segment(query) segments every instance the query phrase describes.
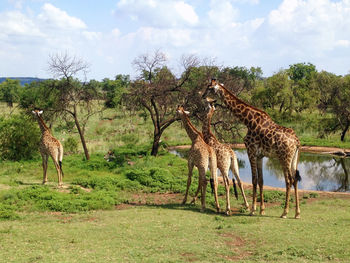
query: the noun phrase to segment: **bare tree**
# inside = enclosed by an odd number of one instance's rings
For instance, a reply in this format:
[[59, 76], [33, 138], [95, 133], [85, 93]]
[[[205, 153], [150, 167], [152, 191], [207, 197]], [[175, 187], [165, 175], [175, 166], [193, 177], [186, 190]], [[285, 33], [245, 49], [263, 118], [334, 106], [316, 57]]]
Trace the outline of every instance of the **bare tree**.
[[89, 65], [81, 59], [70, 55], [66, 52], [62, 54], [51, 55], [48, 62], [48, 71], [56, 77], [60, 77], [60, 80], [56, 82], [49, 88], [57, 94], [57, 99], [54, 106], [54, 112], [62, 114], [62, 118], [72, 117], [78, 131], [86, 159], [89, 160], [90, 158], [85, 139], [85, 129], [88, 119], [94, 114], [100, 112], [100, 109], [95, 104], [100, 97], [97, 81], [82, 82], [74, 77], [81, 73], [85, 75], [89, 68]]
[[80, 58], [73, 56], [69, 55], [67, 51], [63, 52], [65, 53], [59, 53], [53, 54], [49, 56], [48, 67], [48, 71], [56, 78], [63, 78], [68, 79], [76, 76], [82, 72], [85, 76], [90, 66], [89, 64]]

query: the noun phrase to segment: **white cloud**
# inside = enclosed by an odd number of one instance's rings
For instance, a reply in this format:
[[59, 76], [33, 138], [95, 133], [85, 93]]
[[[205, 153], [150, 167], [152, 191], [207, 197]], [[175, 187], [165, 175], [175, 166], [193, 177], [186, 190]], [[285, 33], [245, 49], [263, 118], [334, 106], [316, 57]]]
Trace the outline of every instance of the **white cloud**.
[[269, 14], [268, 21], [272, 32], [279, 35], [279, 37], [292, 40], [292, 43], [301, 43], [313, 46], [317, 49], [320, 48], [325, 50], [332, 49], [340, 43], [344, 43], [344, 36], [350, 36], [350, 1], [347, 0], [335, 2], [328, 0], [310, 0], [306, 1], [300, 0], [284, 0], [278, 9], [274, 10]]
[[239, 13], [238, 9], [234, 8], [229, 0], [211, 0], [211, 1], [210, 5], [211, 9], [208, 13], [209, 18], [212, 23], [217, 26], [220, 27], [233, 25], [236, 20], [237, 20]]
[[189, 4], [183, 1], [159, 0], [120, 0], [117, 5], [117, 8], [114, 13], [118, 19], [121, 15], [125, 16], [134, 21], [138, 22], [144, 26], [160, 27], [162, 28], [184, 26], [193, 26], [197, 24], [199, 20], [198, 16], [195, 11], [193, 7]]
[[19, 37], [24, 37], [24, 36], [33, 38], [35, 37], [42, 36], [43, 34], [37, 25], [30, 18], [18, 11], [11, 11], [4, 13], [0, 14], [0, 39], [6, 39], [10, 40]]
[[81, 20], [78, 18], [70, 16], [64, 11], [52, 5], [52, 4], [47, 3], [42, 7], [42, 11], [38, 16], [38, 18], [43, 25], [50, 27], [68, 30], [83, 29], [87, 27], [85, 23]]

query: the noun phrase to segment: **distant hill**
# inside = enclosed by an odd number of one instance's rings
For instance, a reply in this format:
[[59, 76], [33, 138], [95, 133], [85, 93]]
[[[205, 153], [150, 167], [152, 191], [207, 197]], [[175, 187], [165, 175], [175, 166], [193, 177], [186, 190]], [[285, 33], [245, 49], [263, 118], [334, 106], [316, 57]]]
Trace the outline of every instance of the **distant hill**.
[[30, 77], [0, 77], [0, 83], [4, 82], [7, 79], [16, 79], [20, 80], [20, 84], [23, 86], [28, 83], [28, 84], [34, 81], [40, 82], [38, 81], [44, 81], [45, 79]]

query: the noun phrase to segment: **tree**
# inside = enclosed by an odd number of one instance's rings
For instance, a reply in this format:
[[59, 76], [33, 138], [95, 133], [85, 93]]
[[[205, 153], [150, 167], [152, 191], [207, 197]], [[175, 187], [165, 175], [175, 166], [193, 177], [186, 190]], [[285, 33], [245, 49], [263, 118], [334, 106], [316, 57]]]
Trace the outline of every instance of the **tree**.
[[100, 111], [96, 104], [101, 97], [100, 91], [99, 82], [92, 80], [88, 82], [82, 82], [75, 77], [80, 74], [86, 74], [89, 68], [89, 65], [81, 59], [74, 56], [70, 56], [67, 52], [63, 54], [57, 54], [50, 56], [48, 63], [48, 71], [52, 73], [56, 77], [61, 79], [53, 83], [53, 85], [47, 88], [57, 96], [52, 109], [56, 113], [62, 114], [63, 118], [69, 117], [73, 118], [76, 127], [78, 131], [86, 159], [89, 160], [90, 158], [84, 134], [86, 125], [89, 118]]
[[284, 112], [288, 110], [291, 111], [293, 106], [292, 82], [289, 78], [286, 70], [281, 70], [270, 77], [268, 77], [263, 83], [263, 85], [254, 90], [253, 93], [252, 101], [257, 104], [261, 106], [265, 109], [273, 109], [277, 106], [280, 113]]
[[105, 93], [105, 106], [108, 108], [113, 108], [120, 104], [123, 95], [126, 91], [128, 88], [130, 84], [130, 79], [129, 75], [124, 75], [118, 74], [113, 81], [107, 78], [103, 79], [102, 84], [101, 82], [102, 89]]
[[320, 96], [319, 107], [323, 112], [327, 113], [331, 113], [332, 118], [327, 118], [323, 120], [324, 133], [333, 133], [340, 130], [341, 131], [340, 138], [343, 142], [347, 133], [350, 127], [350, 74], [343, 77], [330, 73], [323, 71], [315, 75], [312, 85], [319, 89]]
[[33, 157], [37, 156], [40, 137], [40, 131], [36, 123], [33, 122], [30, 116], [23, 114], [18, 115], [12, 115], [6, 118], [0, 117], [0, 158], [4, 160], [13, 160], [15, 161], [32, 159]]
[[317, 72], [316, 68], [313, 64], [309, 63], [298, 63], [289, 66], [288, 72], [290, 79], [293, 81], [292, 88], [294, 99], [294, 108], [296, 112], [301, 112], [306, 109], [315, 107], [317, 104], [318, 90], [312, 89], [311, 82], [313, 77]]
[[9, 107], [13, 107], [13, 103], [18, 102], [19, 98], [19, 94], [18, 94], [21, 87], [20, 82], [19, 80], [13, 79], [6, 79], [5, 81], [0, 84], [0, 97], [1, 101], [3, 101], [7, 103]]
[[164, 130], [178, 119], [175, 113], [176, 105], [186, 103], [186, 99], [189, 93], [185, 88], [185, 84], [189, 82], [192, 70], [199, 64], [197, 57], [193, 56], [183, 56], [181, 60], [181, 64], [183, 68], [183, 73], [178, 78], [166, 65], [167, 60], [165, 54], [158, 50], [151, 54], [144, 54], [137, 57], [133, 62], [134, 67], [138, 71], [139, 76], [136, 80], [132, 82], [126, 96], [126, 101], [128, 109], [140, 109], [148, 112], [152, 121], [154, 128], [151, 155], [156, 156], [158, 152], [160, 140]]

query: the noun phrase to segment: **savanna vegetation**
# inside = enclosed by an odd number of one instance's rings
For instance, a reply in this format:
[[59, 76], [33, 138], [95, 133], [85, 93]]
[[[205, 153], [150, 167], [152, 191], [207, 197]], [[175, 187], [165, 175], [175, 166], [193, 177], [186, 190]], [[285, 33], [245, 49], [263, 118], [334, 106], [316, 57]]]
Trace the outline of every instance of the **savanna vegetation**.
[[[304, 145], [317, 145], [350, 148], [349, 134], [350, 114], [350, 76], [337, 76], [328, 72], [319, 72], [311, 63], [298, 63], [264, 78], [261, 68], [219, 67], [212, 61], [199, 59], [193, 56], [185, 56], [180, 59], [180, 73], [171, 69], [163, 52], [137, 56], [133, 63], [138, 76], [135, 80], [125, 75], [118, 75], [113, 79], [82, 81], [77, 78], [78, 74], [86, 72], [90, 66], [82, 60], [65, 54], [49, 57], [49, 68], [55, 78], [21, 86], [18, 81], [8, 79], [0, 85], [0, 259], [5, 262], [221, 262], [231, 261], [250, 262], [347, 262], [349, 257], [350, 233], [349, 216], [350, 200], [347, 195], [323, 194], [308, 192], [301, 193], [302, 220], [281, 220], [279, 216], [285, 193], [273, 190], [264, 192], [267, 205], [266, 216], [250, 217], [239, 201], [232, 198], [233, 215], [229, 217], [215, 213], [213, 196], [208, 188], [206, 213], [199, 213], [199, 205], [181, 205], [187, 178], [187, 161], [167, 151], [168, 146], [189, 144], [190, 141], [175, 114], [176, 105], [181, 104], [190, 111], [193, 123], [200, 128], [204, 106], [200, 94], [210, 77], [216, 77], [245, 101], [268, 112], [277, 123], [294, 129]], [[57, 188], [57, 178], [53, 163], [49, 161], [49, 183], [43, 187], [41, 159], [37, 148], [40, 130], [30, 111], [35, 108], [44, 109], [43, 117], [55, 136], [64, 144], [65, 154], [63, 161], [64, 188]], [[223, 142], [241, 142], [245, 133], [244, 126], [234, 120], [218, 101], [218, 109], [213, 122], [213, 129]], [[198, 176], [196, 170], [190, 192], [192, 197], [197, 187]], [[219, 186], [221, 207], [225, 207], [224, 188]], [[110, 149], [114, 155], [103, 158]], [[246, 192], [250, 201], [251, 191]]]

